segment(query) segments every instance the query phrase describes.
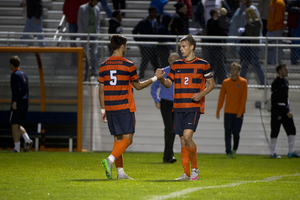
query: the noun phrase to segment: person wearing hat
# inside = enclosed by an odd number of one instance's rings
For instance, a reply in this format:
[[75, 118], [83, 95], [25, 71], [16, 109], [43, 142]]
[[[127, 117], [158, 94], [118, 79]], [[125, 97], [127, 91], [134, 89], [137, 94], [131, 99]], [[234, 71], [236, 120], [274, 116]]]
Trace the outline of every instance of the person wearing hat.
[[189, 18], [185, 16], [187, 12], [187, 6], [183, 3], [177, 3], [173, 6], [176, 8], [176, 12], [173, 16], [173, 22], [171, 26], [171, 34], [174, 35], [185, 35], [189, 34]]

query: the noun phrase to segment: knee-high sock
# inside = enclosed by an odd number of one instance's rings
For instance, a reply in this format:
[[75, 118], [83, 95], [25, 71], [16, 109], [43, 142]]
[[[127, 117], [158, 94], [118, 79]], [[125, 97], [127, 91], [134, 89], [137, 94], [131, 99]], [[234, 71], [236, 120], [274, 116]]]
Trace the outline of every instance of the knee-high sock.
[[130, 140], [126, 138], [124, 138], [119, 142], [118, 143], [113, 150], [111, 154], [113, 156], [116, 158], [119, 158], [125, 151], [130, 144]]
[[[116, 168], [123, 168], [123, 154], [117, 158], [115, 158], [115, 164]], [[119, 142], [114, 142], [113, 151], [117, 145]]]
[[270, 141], [270, 148], [271, 154], [272, 156], [275, 152], [275, 150], [277, 139], [277, 138], [271, 138]]
[[190, 162], [188, 152], [186, 147], [182, 147], [181, 150], [181, 157], [182, 165], [184, 169], [184, 173], [188, 176], [190, 176]]
[[289, 135], [288, 138], [289, 149], [289, 153], [293, 153], [294, 151], [295, 136], [296, 135]]
[[198, 169], [197, 162], [197, 146], [195, 142], [195, 147], [193, 148], [189, 148], [187, 145], [186, 148], [189, 154], [187, 155], [189, 155], [189, 159], [191, 162], [191, 168], [194, 169]]

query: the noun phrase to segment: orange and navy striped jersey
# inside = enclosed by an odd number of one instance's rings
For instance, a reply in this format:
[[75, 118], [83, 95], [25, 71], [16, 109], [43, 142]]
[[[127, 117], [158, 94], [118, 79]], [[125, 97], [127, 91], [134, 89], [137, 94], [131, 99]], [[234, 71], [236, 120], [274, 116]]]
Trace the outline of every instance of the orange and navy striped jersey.
[[206, 86], [206, 79], [214, 78], [211, 70], [211, 68], [208, 62], [199, 58], [195, 57], [192, 61], [186, 61], [185, 59], [181, 59], [174, 62], [168, 75], [168, 77], [174, 84], [175, 91], [174, 92], [174, 101], [173, 112], [192, 112], [196, 111], [204, 114], [205, 98], [204, 96], [200, 101], [196, 102], [191, 99], [194, 94], [200, 92], [204, 90]]
[[121, 56], [112, 56], [102, 63], [99, 70], [99, 76], [98, 81], [100, 84], [104, 84], [104, 101], [106, 113], [108, 115], [124, 113], [131, 112], [135, 112], [136, 110], [135, 104], [133, 96], [133, 87], [131, 82], [137, 81], [138, 77], [134, 63], [126, 59]]

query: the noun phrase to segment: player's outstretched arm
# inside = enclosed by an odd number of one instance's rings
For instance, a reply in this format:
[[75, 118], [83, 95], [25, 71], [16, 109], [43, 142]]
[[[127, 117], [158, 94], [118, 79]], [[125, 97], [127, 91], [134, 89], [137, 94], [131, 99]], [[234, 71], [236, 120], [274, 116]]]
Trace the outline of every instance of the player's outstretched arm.
[[140, 81], [132, 82], [133, 87], [137, 90], [140, 90], [148, 86], [159, 79], [163, 78], [163, 77], [165, 73], [164, 72], [161, 74], [159, 74], [145, 81], [141, 82]]
[[[169, 79], [165, 79], [164, 76], [164, 75], [163, 76], [160, 78], [157, 79], [160, 80], [161, 84], [166, 88], [167, 88], [171, 87], [172, 83], [173, 82]], [[157, 69], [155, 73], [156, 76], [158, 77], [162, 75], [163, 73], [164, 74], [164, 69], [163, 71], [163, 69]]]

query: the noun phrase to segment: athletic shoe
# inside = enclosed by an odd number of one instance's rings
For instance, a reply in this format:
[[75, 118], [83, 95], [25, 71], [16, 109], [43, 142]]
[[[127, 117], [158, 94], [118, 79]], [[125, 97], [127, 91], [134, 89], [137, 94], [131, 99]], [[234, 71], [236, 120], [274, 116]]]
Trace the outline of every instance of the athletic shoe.
[[294, 152], [292, 153], [288, 153], [288, 158], [299, 158], [300, 156], [300, 155], [299, 155]]
[[113, 169], [112, 163], [110, 163], [108, 158], [102, 160], [102, 164], [105, 169], [105, 173], [108, 179], [112, 179], [112, 167]]
[[177, 161], [178, 160], [174, 157], [172, 157], [172, 158], [164, 160], [162, 161], [165, 163], [173, 163]]
[[13, 149], [10, 151], [8, 152], [13, 153], [20, 153], [20, 150], [18, 150], [14, 148], [15, 149]]
[[182, 180], [182, 181], [186, 180], [190, 180], [190, 179], [189, 175], [188, 177], [185, 173], [183, 174], [178, 178], [174, 179], [177, 180]]
[[117, 179], [132, 179], [130, 180], [134, 179], [130, 177], [126, 174], [118, 174]]
[[31, 148], [33, 144], [33, 142], [31, 139], [30, 141], [25, 143], [24, 145], [24, 149], [23, 152], [27, 152], [30, 151]]
[[232, 152], [232, 156], [234, 159], [236, 152], [236, 150], [233, 150]]
[[227, 156], [227, 158], [233, 158], [233, 154], [232, 153], [228, 153]]
[[270, 158], [281, 158], [281, 156], [275, 153], [272, 155], [270, 155]]
[[199, 177], [199, 169], [192, 169], [191, 171], [191, 175], [190, 180], [197, 180]]

